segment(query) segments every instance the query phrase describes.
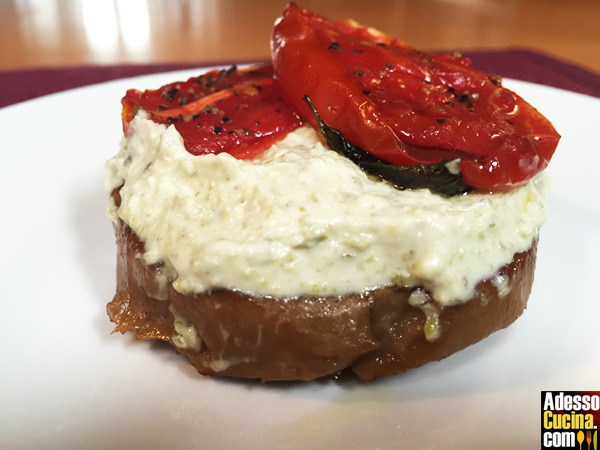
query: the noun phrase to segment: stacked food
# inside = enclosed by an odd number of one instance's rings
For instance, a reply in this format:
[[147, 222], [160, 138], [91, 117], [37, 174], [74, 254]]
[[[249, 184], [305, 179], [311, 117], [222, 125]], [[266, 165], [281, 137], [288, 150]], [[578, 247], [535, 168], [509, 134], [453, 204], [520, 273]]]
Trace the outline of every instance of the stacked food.
[[108, 163], [107, 190], [112, 196], [109, 211], [118, 241], [117, 293], [107, 310], [118, 332], [134, 331], [139, 339], [162, 339], [174, 345], [203, 374], [274, 380], [311, 380], [350, 368], [364, 381], [399, 372], [445, 357], [512, 323], [524, 310], [532, 286], [539, 229], [545, 220], [543, 199], [548, 186], [545, 170], [560, 138], [548, 120], [517, 95], [502, 86], [500, 78], [473, 69], [466, 57], [421, 53], [392, 38], [352, 22], [333, 22], [291, 4], [275, 24], [272, 41], [272, 65], [217, 70], [151, 91], [129, 90], [123, 100], [124, 136], [119, 153]]

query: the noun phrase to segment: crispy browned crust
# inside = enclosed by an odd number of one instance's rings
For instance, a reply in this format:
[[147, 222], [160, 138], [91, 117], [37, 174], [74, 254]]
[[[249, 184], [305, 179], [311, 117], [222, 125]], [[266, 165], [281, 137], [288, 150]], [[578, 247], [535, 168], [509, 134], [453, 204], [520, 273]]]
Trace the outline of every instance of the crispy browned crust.
[[168, 300], [155, 300], [158, 289], [155, 274], [157, 267], [147, 266], [139, 256], [143, 253], [143, 244], [127, 225], [121, 223], [115, 226], [118, 247], [117, 294], [107, 307], [108, 314], [119, 332], [134, 331], [138, 339], [160, 339], [171, 343], [175, 331], [170, 306], [195, 326], [203, 344], [199, 351], [176, 348], [179, 353], [184, 353], [201, 374], [260, 379], [264, 381], [279, 380], [311, 380], [350, 368], [362, 379], [369, 381], [379, 377], [405, 371], [448, 356], [509, 325], [520, 316], [526, 305], [532, 286], [536, 254], [536, 241], [527, 252], [515, 255], [514, 260], [498, 272], [509, 278], [510, 292], [501, 298], [490, 280], [479, 283], [473, 298], [464, 304], [444, 308], [433, 302], [432, 306], [438, 310], [440, 337], [430, 343], [424, 335], [425, 314], [421, 309], [409, 305], [408, 300], [413, 288], [385, 287], [349, 295], [324, 297], [308, 296], [281, 298], [251, 295], [237, 291], [218, 289], [203, 293], [183, 295], [170, 287]]

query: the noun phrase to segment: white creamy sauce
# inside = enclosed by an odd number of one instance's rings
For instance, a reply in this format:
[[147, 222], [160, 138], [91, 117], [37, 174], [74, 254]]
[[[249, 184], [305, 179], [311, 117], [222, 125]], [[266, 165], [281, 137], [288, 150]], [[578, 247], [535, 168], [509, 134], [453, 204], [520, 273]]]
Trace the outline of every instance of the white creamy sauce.
[[220, 372], [225, 370], [232, 366], [237, 365], [241, 363], [245, 363], [252, 362], [254, 359], [246, 357], [248, 358], [240, 358], [218, 359], [210, 362], [210, 368], [216, 372]]
[[407, 302], [412, 306], [421, 309], [425, 316], [424, 330], [424, 334], [427, 340], [431, 342], [436, 340], [440, 337], [441, 333], [439, 319], [439, 310], [435, 303], [431, 301], [430, 297], [426, 292], [419, 288], [412, 290]]
[[178, 314], [171, 305], [169, 309], [174, 318], [174, 327], [175, 333], [171, 338], [175, 346], [184, 349], [192, 349], [198, 351], [202, 348], [202, 341], [197, 332], [195, 325]]
[[498, 293], [498, 297], [501, 298], [505, 297], [510, 292], [511, 288], [510, 281], [508, 276], [500, 273], [498, 273], [491, 277], [490, 281], [496, 289]]
[[132, 122], [119, 152], [107, 165], [106, 191], [110, 192], [121, 185], [121, 207], [111, 204], [109, 214], [113, 220], [123, 219], [145, 243], [144, 261], [149, 264], [163, 261], [175, 289], [182, 293], [201, 292], [218, 286], [251, 293], [278, 296], [343, 294], [393, 284], [424, 287], [439, 304], [449, 305], [469, 300], [477, 283], [492, 276], [517, 253], [528, 250], [545, 219], [543, 199], [549, 184], [545, 174], [539, 175], [523, 187], [496, 194], [475, 194], [446, 198], [436, 195], [425, 189], [400, 191], [384, 182], [373, 180], [348, 159], [324, 147], [310, 127], [304, 127], [292, 133], [254, 160], [241, 161], [227, 154], [194, 156], [186, 151], [181, 137], [174, 127], [153, 123], [141, 112]]

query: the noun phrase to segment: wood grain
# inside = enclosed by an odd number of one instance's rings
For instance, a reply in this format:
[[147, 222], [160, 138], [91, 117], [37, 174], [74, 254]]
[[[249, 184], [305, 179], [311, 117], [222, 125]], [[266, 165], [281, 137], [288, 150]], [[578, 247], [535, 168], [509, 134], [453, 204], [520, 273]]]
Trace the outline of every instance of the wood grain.
[[[263, 59], [269, 56], [269, 41], [272, 24], [287, 4], [286, 0], [235, 1], [229, 0], [0, 0], [0, 70], [97, 64], [180, 62], [224, 62]], [[419, 49], [449, 51], [474, 49], [523, 48], [537, 50], [600, 74], [600, 0], [338, 0], [328, 1], [306, 0], [297, 2], [302, 6], [336, 20], [351, 18], [399, 38]]]

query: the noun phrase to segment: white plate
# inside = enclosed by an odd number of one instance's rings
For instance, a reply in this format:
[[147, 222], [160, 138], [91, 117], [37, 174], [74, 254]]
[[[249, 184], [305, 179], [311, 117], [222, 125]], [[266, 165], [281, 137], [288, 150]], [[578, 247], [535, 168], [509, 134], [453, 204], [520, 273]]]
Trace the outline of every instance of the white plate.
[[197, 374], [190, 364], [166, 347], [114, 333], [104, 310], [115, 289], [115, 246], [111, 226], [104, 213], [108, 202], [103, 190], [104, 162], [116, 153], [120, 136], [120, 99], [127, 88], [151, 88], [198, 73], [186, 71], [116, 81], [48, 96], [0, 110], [1, 143], [0, 186], [2, 195], [0, 341], [0, 447], [107, 448], [298, 448], [467, 448], [475, 446], [502, 448], [536, 448], [540, 442], [540, 390], [600, 390], [600, 353], [598, 349], [600, 306], [596, 282], [600, 273], [600, 170], [600, 100], [556, 89], [507, 80], [505, 84], [525, 97], [552, 120], [563, 137], [549, 170], [555, 184], [548, 200], [548, 222], [542, 229], [536, 278], [528, 310], [513, 326], [441, 362], [369, 384], [354, 381], [268, 384], [207, 378]]

